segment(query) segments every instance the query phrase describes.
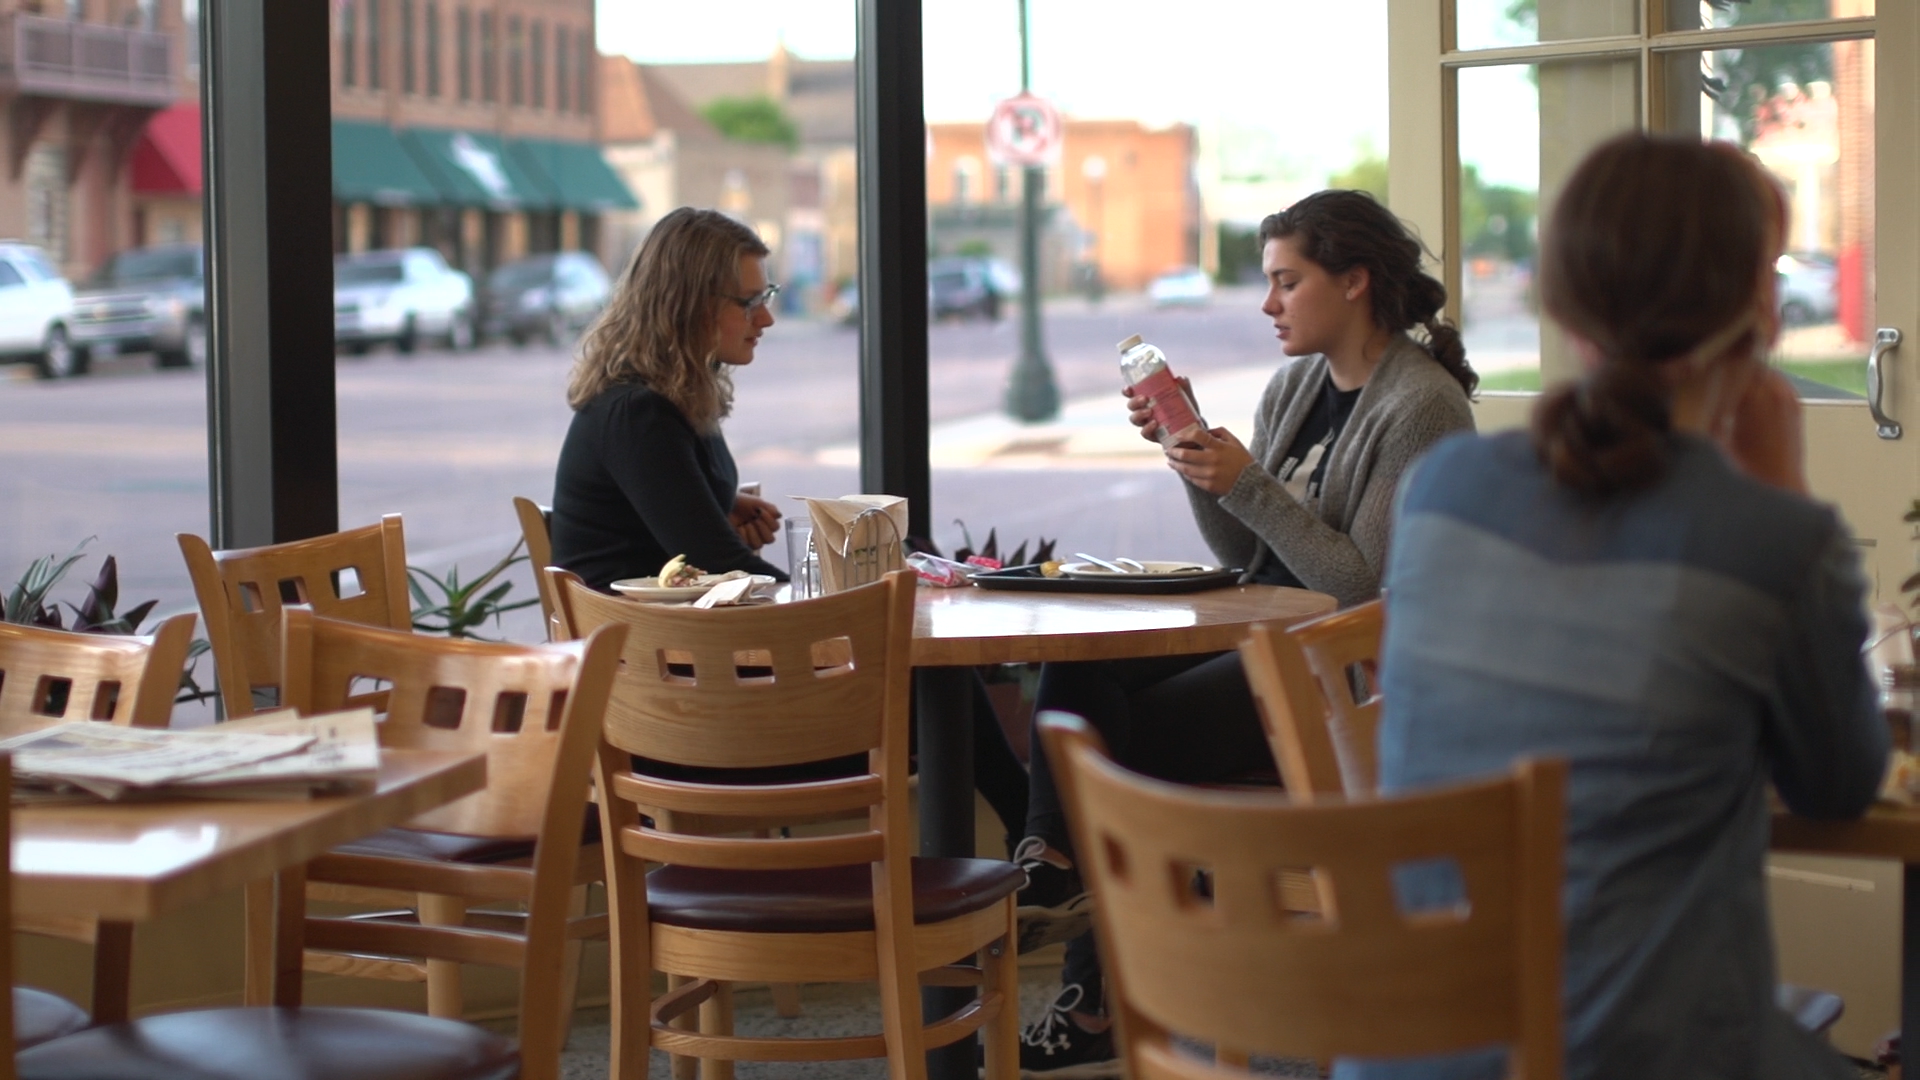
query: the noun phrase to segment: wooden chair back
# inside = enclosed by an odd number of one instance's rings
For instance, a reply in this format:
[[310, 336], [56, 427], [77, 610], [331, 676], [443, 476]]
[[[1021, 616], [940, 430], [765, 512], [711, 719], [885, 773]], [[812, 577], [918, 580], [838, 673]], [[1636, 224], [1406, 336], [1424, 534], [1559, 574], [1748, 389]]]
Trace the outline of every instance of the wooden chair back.
[[1300, 796], [1369, 794], [1378, 787], [1377, 730], [1383, 704], [1379, 691], [1378, 662], [1384, 630], [1384, 603], [1378, 600], [1290, 627], [1254, 626], [1241, 648], [1243, 666], [1288, 791]]
[[[1421, 1056], [1505, 1043], [1513, 1050], [1511, 1075], [1550, 1080], [1561, 1076], [1561, 893], [1565, 764], [1521, 761], [1508, 777], [1397, 797], [1302, 804], [1287, 794], [1203, 790], [1148, 779], [1113, 764], [1094, 732], [1078, 717], [1050, 712], [1039, 724], [1061, 783], [1086, 881], [1099, 900], [1095, 920], [1130, 1074], [1145, 1080], [1223, 1080], [1246, 1076], [1175, 1049], [1174, 1034], [1258, 1054], [1312, 1058]], [[1395, 868], [1448, 859], [1465, 887], [1457, 905], [1407, 912], [1396, 898]], [[1301, 913], [1281, 903], [1280, 875], [1309, 871], [1322, 899], [1320, 913]]]
[[[401, 515], [385, 515], [378, 524], [298, 541], [248, 549], [213, 552], [205, 540], [193, 534], [178, 534], [206, 626], [226, 715], [232, 719], [254, 714], [253, 688], [279, 687], [281, 609], [288, 604], [307, 605], [323, 617], [400, 630], [411, 629], [411, 609]], [[342, 595], [349, 571], [355, 586]]]
[[145, 727], [165, 727], [169, 721], [190, 647], [195, 616], [186, 612], [162, 621], [151, 636], [136, 637], [69, 632], [0, 622], [0, 720], [42, 725], [71, 720], [93, 720]]
[[[564, 722], [574, 703], [570, 694], [581, 662], [581, 644], [530, 646], [444, 638], [324, 618], [301, 605], [282, 608], [283, 703], [306, 714], [345, 709], [362, 690], [362, 681], [376, 681], [388, 695], [386, 718], [380, 726], [382, 745], [487, 753], [488, 787], [410, 822], [409, 827], [477, 836], [523, 838], [538, 836], [554, 807], [568, 733]], [[568, 847], [579, 848], [578, 814]], [[575, 809], [585, 801], [584, 788], [573, 792]], [[584, 785], [587, 768], [582, 758], [577, 779]]]
[[562, 640], [555, 632], [555, 605], [551, 583], [544, 571], [552, 562], [552, 550], [550, 530], [551, 509], [524, 497], [515, 496], [513, 502], [533, 572], [544, 623], [548, 630], [550, 640]]

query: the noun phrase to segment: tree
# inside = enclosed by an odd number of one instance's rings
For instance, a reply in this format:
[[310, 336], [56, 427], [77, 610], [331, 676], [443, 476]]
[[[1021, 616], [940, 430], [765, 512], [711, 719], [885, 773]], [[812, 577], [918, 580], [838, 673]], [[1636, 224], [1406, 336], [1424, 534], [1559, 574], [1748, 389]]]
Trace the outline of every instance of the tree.
[[1328, 177], [1328, 187], [1368, 191], [1384, 205], [1387, 201], [1388, 191], [1388, 160], [1369, 149], [1363, 150], [1361, 157], [1346, 170]]
[[1461, 202], [1461, 232], [1465, 254], [1470, 257], [1493, 257], [1517, 262], [1532, 258], [1535, 250], [1534, 221], [1537, 211], [1537, 193], [1520, 188], [1482, 183], [1476, 166], [1468, 165], [1462, 169]]
[[781, 145], [791, 151], [799, 142], [797, 127], [776, 102], [764, 95], [746, 98], [717, 98], [702, 110], [703, 117], [727, 138], [735, 141]]
[[[1831, 46], [1824, 43], [1796, 43], [1716, 52], [1711, 73], [1702, 65], [1702, 89], [1738, 122], [1742, 142], [1752, 142], [1765, 104], [1787, 85], [1805, 86], [1812, 81], [1832, 80]], [[1708, 0], [1712, 7], [1721, 11], [1739, 10], [1738, 23], [1749, 25], [1823, 18], [1831, 15], [1831, 0]], [[1537, 32], [1539, 0], [1510, 0], [1504, 14], [1508, 21], [1528, 32]], [[1563, 3], [1585, 0], [1558, 0]]]

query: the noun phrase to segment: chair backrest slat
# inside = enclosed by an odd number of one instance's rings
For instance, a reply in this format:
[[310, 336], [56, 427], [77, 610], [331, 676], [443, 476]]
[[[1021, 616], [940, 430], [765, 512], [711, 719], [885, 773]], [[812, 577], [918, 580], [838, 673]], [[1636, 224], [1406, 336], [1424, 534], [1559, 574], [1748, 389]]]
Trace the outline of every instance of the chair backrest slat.
[[480, 836], [527, 837], [538, 835], [564, 734], [564, 723], [585, 643], [529, 646], [441, 638], [324, 618], [299, 605], [282, 609], [283, 703], [306, 714], [346, 709], [370, 681], [383, 685], [388, 695], [387, 716], [380, 726], [383, 746], [483, 752], [488, 756], [488, 788], [411, 821], [412, 827]]
[[550, 639], [557, 640], [553, 633], [555, 622], [555, 603], [550, 582], [542, 571], [552, 563], [551, 528], [551, 509], [524, 497], [515, 496], [513, 503], [532, 568], [543, 617], [543, 625], [548, 628]]
[[1263, 624], [1255, 626], [1241, 648], [1244, 667], [1286, 788], [1297, 796], [1369, 794], [1377, 788], [1377, 729], [1383, 705], [1379, 692], [1378, 661], [1384, 629], [1384, 604], [1376, 601], [1283, 629]]
[[[1041, 724], [1066, 792], [1083, 874], [1099, 899], [1096, 916], [1128, 1046], [1166, 1045], [1175, 1034], [1255, 1053], [1326, 1060], [1337, 1056], [1398, 1057], [1448, 1053], [1497, 1042], [1512, 1045], [1528, 1080], [1557, 1077], [1561, 1067], [1559, 918], [1565, 766], [1559, 762], [1520, 762], [1509, 777], [1389, 798], [1304, 804], [1285, 794], [1207, 791], [1150, 780], [1114, 765], [1083, 721], [1052, 713]], [[1303, 912], [1283, 902], [1282, 877], [1310, 873], [1323, 899], [1319, 911]]]
[[195, 616], [185, 612], [162, 621], [151, 636], [138, 637], [70, 632], [0, 622], [0, 718], [10, 723], [48, 724], [76, 720], [97, 720], [132, 726], [165, 727], [169, 721], [190, 647]]
[[203, 613], [227, 716], [244, 717], [255, 712], [252, 689], [280, 686], [280, 612], [286, 604], [303, 604], [326, 618], [400, 630], [411, 629], [411, 610], [402, 519], [395, 513], [373, 525], [304, 540], [255, 548], [213, 552], [203, 538], [187, 533], [177, 535]]

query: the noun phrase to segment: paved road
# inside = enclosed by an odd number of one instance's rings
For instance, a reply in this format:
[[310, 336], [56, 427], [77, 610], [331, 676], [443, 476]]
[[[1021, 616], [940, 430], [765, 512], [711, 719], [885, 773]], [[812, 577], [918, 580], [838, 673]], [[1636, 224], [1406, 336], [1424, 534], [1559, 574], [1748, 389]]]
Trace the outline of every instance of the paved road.
[[[91, 377], [60, 383], [35, 382], [23, 366], [0, 370], [0, 588], [8, 587], [31, 560], [96, 536], [64, 597], [75, 601], [104, 554], [118, 556], [125, 599], [161, 598], [163, 611], [190, 607], [190, 591], [173, 535], [207, 530], [204, 379], [198, 371], [155, 371], [145, 356], [100, 361]], [[505, 552], [517, 534], [510, 496], [549, 496], [553, 463], [570, 416], [562, 398], [568, 359], [560, 350], [490, 346], [469, 354], [428, 352], [406, 359], [386, 350], [337, 362], [342, 523], [358, 524], [395, 510], [405, 513], [411, 561], [438, 572], [456, 564], [471, 575]], [[935, 474], [935, 540], [950, 549], [961, 541], [954, 519], [965, 520], [980, 540], [989, 525], [1011, 540], [1041, 534], [1062, 539], [1063, 549], [1171, 558], [1204, 558], [1178, 486], [1162, 469], [1077, 467], [1072, 461], [1026, 463], [1022, 468], [940, 469]], [[857, 470], [823, 450], [857, 440], [857, 334], [849, 328], [789, 319], [770, 332], [754, 365], [738, 374], [736, 411], [725, 427], [747, 478], [760, 479], [771, 497], [856, 491]], [[1069, 300], [1048, 309], [1047, 345], [1066, 398], [1110, 394], [1116, 383], [1114, 343], [1135, 331], [1164, 346], [1178, 371], [1194, 375], [1275, 363], [1279, 356], [1254, 292], [1228, 289], [1206, 310], [1154, 311], [1121, 297], [1096, 308]], [[940, 325], [931, 332], [930, 409], [936, 424], [997, 411], [1018, 342], [1017, 321]], [[514, 637], [537, 637], [537, 620], [523, 618], [507, 627]]]

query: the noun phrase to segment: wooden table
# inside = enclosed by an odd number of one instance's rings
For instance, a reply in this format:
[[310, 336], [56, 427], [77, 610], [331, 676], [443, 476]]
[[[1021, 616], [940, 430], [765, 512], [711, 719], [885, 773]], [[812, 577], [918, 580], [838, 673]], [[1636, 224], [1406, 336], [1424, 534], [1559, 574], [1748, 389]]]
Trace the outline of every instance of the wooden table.
[[[916, 669], [921, 855], [972, 857], [975, 852], [970, 667], [981, 664], [1129, 659], [1223, 651], [1237, 647], [1254, 623], [1289, 624], [1333, 611], [1337, 603], [1327, 595], [1294, 588], [1248, 585], [1177, 595], [1109, 595], [1000, 591], [975, 588], [918, 590], [912, 658]], [[932, 1080], [971, 1080], [977, 1075], [972, 1039], [928, 1054]], [[946, 1016], [972, 996], [969, 989], [929, 988], [923, 991], [923, 1009], [928, 1020]]]
[[1823, 822], [1801, 818], [1777, 807], [1773, 816], [1771, 849], [1795, 853], [1894, 860], [1903, 863], [1900, 1031], [1920, 1033], [1920, 808], [1877, 803], [1859, 821]]
[[[23, 805], [14, 809], [12, 856], [14, 910], [19, 915], [86, 916], [117, 922], [141, 922], [184, 905], [295, 868], [332, 847], [403, 822], [486, 786], [485, 755], [383, 748], [380, 774], [373, 791], [355, 795], [284, 801], [173, 801], [127, 804]], [[275, 986], [276, 1001], [297, 1004], [299, 979], [297, 954], [290, 986]]]

